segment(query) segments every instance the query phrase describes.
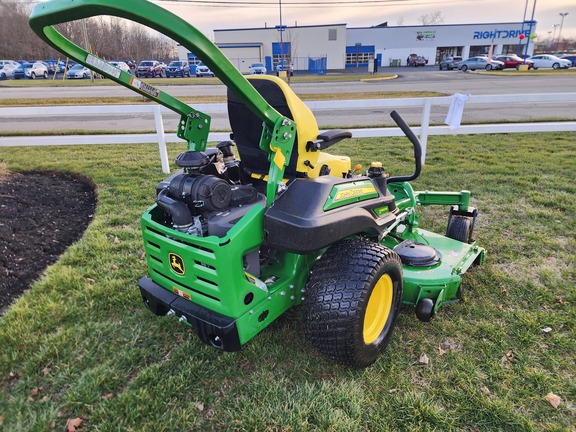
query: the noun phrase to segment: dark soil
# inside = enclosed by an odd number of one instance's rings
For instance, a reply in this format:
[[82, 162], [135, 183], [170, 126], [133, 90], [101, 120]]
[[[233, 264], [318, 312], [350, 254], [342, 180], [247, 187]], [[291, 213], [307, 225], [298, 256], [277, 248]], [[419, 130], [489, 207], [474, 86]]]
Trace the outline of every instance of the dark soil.
[[90, 181], [71, 174], [48, 172], [27, 172], [25, 173], [13, 173], [0, 179], [0, 313], [18, 297], [35, 281], [48, 266], [54, 263], [67, 247], [79, 239], [92, 219], [95, 210], [97, 198], [94, 188]]

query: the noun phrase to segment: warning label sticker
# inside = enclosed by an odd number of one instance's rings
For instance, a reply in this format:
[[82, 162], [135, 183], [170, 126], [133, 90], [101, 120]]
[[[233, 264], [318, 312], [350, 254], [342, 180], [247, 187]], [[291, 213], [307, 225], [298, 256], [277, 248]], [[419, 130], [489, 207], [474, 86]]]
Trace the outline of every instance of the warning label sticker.
[[86, 63], [91, 66], [116, 78], [120, 77], [121, 70], [112, 65], [105, 61], [90, 54], [86, 58]]
[[130, 85], [151, 96], [155, 98], [158, 98], [160, 94], [160, 90], [135, 78], [136, 77], [132, 77], [130, 81]]

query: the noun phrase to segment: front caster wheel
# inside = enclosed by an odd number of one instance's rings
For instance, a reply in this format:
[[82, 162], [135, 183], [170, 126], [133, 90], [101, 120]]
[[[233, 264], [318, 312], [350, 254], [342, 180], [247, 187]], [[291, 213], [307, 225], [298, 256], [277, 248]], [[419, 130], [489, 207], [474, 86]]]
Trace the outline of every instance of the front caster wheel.
[[450, 222], [447, 228], [446, 236], [455, 240], [465, 243], [470, 243], [470, 231], [471, 227], [470, 220], [465, 217], [453, 217]]
[[425, 322], [429, 322], [434, 314], [434, 303], [431, 299], [427, 298], [422, 298], [416, 306], [416, 315], [419, 320]]
[[306, 297], [304, 303], [304, 315], [306, 336], [313, 346], [326, 356], [342, 364], [360, 368], [366, 367], [372, 364], [386, 345], [392, 333], [402, 298], [402, 266], [399, 256], [393, 251], [379, 244], [360, 240], [350, 240], [337, 243], [325, 253], [314, 268], [306, 288]]

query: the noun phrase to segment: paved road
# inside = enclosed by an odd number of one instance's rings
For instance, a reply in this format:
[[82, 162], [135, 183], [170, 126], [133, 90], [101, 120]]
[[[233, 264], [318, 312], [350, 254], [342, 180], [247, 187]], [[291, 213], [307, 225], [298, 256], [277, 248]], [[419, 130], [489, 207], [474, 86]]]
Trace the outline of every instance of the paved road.
[[[298, 94], [408, 91], [436, 91], [450, 94], [458, 92], [476, 95], [537, 93], [561, 93], [576, 89], [576, 76], [533, 76], [515, 77], [504, 73], [496, 75], [484, 75], [464, 73], [457, 71], [441, 71], [431, 67], [423, 69], [396, 68], [384, 71], [398, 73], [398, 79], [379, 81], [335, 83], [295, 83], [291, 85]], [[32, 119], [0, 119], [0, 130], [51, 130], [74, 129], [103, 130], [154, 130], [153, 119], [148, 115], [132, 115], [124, 117], [116, 115], [96, 116], [78, 116], [67, 118], [44, 116]], [[466, 106], [463, 121], [487, 121], [505, 118], [520, 121], [536, 118], [576, 118], [575, 106], [561, 103], [550, 103], [537, 106], [512, 104], [495, 107], [477, 106]], [[389, 116], [389, 109], [347, 110], [344, 105], [342, 110], [320, 110], [314, 112], [321, 127], [331, 126], [336, 127], [368, 126], [393, 124]], [[92, 87], [41, 88], [41, 96], [53, 98], [134, 96], [133, 92], [118, 85]], [[226, 90], [223, 85], [192, 85], [188, 86], [161, 86], [160, 88], [176, 96], [213, 95], [225, 95]], [[19, 88], [0, 88], [0, 98], [38, 98], [39, 89]], [[401, 113], [407, 121], [418, 124], [421, 118], [421, 108], [402, 108]], [[433, 107], [431, 122], [443, 122], [448, 108], [444, 107]], [[213, 128], [230, 128], [225, 114], [213, 115]], [[166, 132], [175, 130], [178, 120], [176, 115], [166, 114], [164, 118]]]

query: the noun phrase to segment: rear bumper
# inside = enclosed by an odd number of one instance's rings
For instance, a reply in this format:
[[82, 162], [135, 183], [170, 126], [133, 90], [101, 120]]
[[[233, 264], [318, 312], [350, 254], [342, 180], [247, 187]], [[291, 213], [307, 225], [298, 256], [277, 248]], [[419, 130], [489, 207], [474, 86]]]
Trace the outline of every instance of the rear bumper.
[[237, 326], [235, 320], [224, 316], [197, 305], [165, 289], [147, 277], [142, 277], [139, 282], [140, 289], [143, 300], [150, 311], [157, 315], [173, 314], [179, 317], [181, 321], [185, 321], [194, 329], [198, 336], [203, 342], [216, 348], [226, 351], [240, 351], [241, 345]]

